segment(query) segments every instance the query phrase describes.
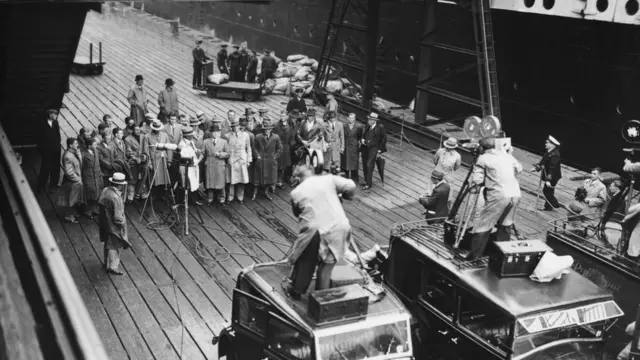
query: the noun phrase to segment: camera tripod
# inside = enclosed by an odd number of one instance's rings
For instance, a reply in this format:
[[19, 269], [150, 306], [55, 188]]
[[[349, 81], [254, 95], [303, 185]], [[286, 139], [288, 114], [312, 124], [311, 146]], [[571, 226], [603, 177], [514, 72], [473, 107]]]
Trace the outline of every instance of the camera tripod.
[[[154, 183], [156, 178], [158, 174], [160, 162], [164, 165], [164, 175], [169, 180], [169, 184], [164, 184], [165, 190], [165, 195], [170, 195], [171, 202], [170, 205], [172, 211], [176, 211], [176, 203], [174, 194], [170, 179], [171, 179], [168, 168], [168, 162], [167, 164], [166, 154], [163, 152], [160, 159], [156, 160], [154, 166], [154, 172], [150, 184], [149, 190], [147, 194], [140, 217], [139, 221], [141, 222], [145, 212], [147, 206], [150, 198], [151, 200], [151, 208], [154, 215], [157, 219], [153, 205], [152, 192], [154, 187]], [[176, 212], [176, 215], [179, 219], [179, 216]], [[166, 222], [166, 218], [162, 220]]]

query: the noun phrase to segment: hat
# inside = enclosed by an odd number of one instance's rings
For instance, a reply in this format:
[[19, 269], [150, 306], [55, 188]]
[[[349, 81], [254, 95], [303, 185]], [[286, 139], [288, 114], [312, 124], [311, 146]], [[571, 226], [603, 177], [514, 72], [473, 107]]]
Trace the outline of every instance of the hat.
[[294, 91], [295, 93], [304, 92], [304, 89], [300, 87], [296, 87]]
[[196, 113], [197, 118], [200, 119], [205, 116], [205, 114], [202, 110], [198, 110]]
[[264, 121], [261, 126], [262, 130], [273, 129], [274, 127], [272, 122], [270, 118], [265, 118]]
[[124, 174], [119, 172], [115, 172], [112, 177], [109, 178], [109, 181], [114, 184], [120, 185], [124, 185], [128, 182], [126, 182], [126, 178]]
[[350, 113], [348, 117], [351, 118], [355, 119], [356, 117], [355, 113]]
[[182, 128], [182, 135], [186, 137], [187, 136], [192, 136], [194, 135], [194, 131], [192, 127], [190, 126], [186, 126]]
[[189, 125], [192, 127], [198, 126], [202, 124], [202, 121], [198, 118], [199, 119], [194, 118], [190, 118], [189, 121]]
[[157, 119], [153, 119], [153, 121], [150, 126], [151, 129], [157, 131], [161, 131], [163, 128], [163, 124]]
[[444, 142], [444, 146], [449, 149], [454, 149], [458, 147], [458, 144], [456, 139], [452, 137], [450, 137]]
[[204, 41], [201, 39], [197, 39], [196, 42], [196, 44], [200, 44]]
[[58, 110], [54, 109], [48, 109], [47, 112], [47, 114], [54, 114], [58, 115], [59, 114]]
[[169, 78], [165, 80], [165, 85], [168, 86], [172, 86], [174, 85], [174, 81], [170, 78]]
[[378, 114], [373, 112], [371, 113], [369, 113], [371, 114], [366, 117], [370, 120], [378, 121]]
[[315, 108], [309, 108], [307, 112], [307, 115], [310, 116], [315, 116], [316, 112]]
[[548, 139], [546, 140], [553, 144], [557, 146], [560, 146], [560, 142], [553, 137], [554, 136], [549, 135]]
[[266, 48], [262, 51], [267, 54], [270, 53], [271, 53], [271, 49], [268, 49]]
[[327, 118], [330, 119], [336, 119], [337, 117], [337, 116], [336, 112], [332, 111], [328, 111], [327, 114]]
[[237, 45], [233, 45], [233, 48], [239, 49], [239, 46]]
[[135, 78], [135, 82], [142, 80], [144, 80], [142, 75], [136, 75]]
[[300, 113], [301, 112], [297, 109], [292, 109], [290, 113], [288, 114], [291, 116], [298, 116]]
[[240, 123], [238, 119], [234, 117], [234, 119], [230, 121], [229, 127], [230, 126], [236, 126], [240, 125]]
[[222, 48], [224, 48], [228, 47], [228, 44], [224, 44], [220, 45]]
[[245, 108], [245, 114], [253, 114], [256, 112], [253, 109], [249, 108]]
[[216, 123], [217, 124], [213, 124], [210, 129], [211, 132], [220, 132], [221, 130], [221, 129], [220, 125]]
[[151, 113], [147, 113], [144, 115], [147, 120], [154, 120], [155, 118], [155, 116]]
[[268, 111], [269, 110], [265, 108], [261, 108], [258, 110], [259, 114], [266, 114]]
[[431, 178], [435, 180], [440, 181], [444, 179], [444, 173], [439, 170], [433, 170], [431, 176]]
[[242, 126], [247, 126], [249, 124], [249, 120], [247, 118], [243, 117], [242, 116], [239, 120], [239, 125]]

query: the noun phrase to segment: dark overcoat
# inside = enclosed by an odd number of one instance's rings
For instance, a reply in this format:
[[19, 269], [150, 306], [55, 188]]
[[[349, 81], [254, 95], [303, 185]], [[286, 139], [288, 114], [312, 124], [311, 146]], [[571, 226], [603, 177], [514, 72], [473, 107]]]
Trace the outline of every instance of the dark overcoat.
[[89, 201], [97, 201], [104, 187], [103, 176], [100, 165], [100, 153], [94, 149], [92, 152], [88, 150], [83, 153], [82, 170], [82, 182], [84, 186], [84, 191], [85, 199]]
[[103, 174], [103, 176], [113, 176], [113, 165], [114, 157], [113, 148], [108, 144], [102, 142], [96, 147], [100, 155], [99, 156], [101, 171]]
[[360, 142], [362, 138], [364, 130], [364, 126], [356, 122], [351, 130], [348, 124], [344, 124], [344, 140], [345, 144], [341, 164], [344, 170], [351, 171], [358, 170], [359, 166], [359, 155]]
[[140, 152], [141, 148], [140, 140], [141, 142], [142, 138], [141, 134], [138, 140], [134, 135], [130, 135], [124, 140], [126, 147], [126, 156], [128, 161], [131, 174], [131, 178], [128, 179], [130, 184], [135, 184], [139, 179], [143, 164]]
[[545, 152], [540, 162], [537, 164], [535, 166], [538, 171], [542, 170], [541, 173], [541, 180], [544, 182], [549, 182], [555, 185], [559, 181], [562, 176], [561, 171], [561, 158], [560, 153], [558, 148], [554, 148], [553, 150]]
[[281, 171], [288, 167], [292, 166], [291, 152], [292, 146], [294, 146], [296, 139], [296, 132], [290, 121], [285, 129], [282, 122], [279, 122], [274, 128], [273, 133], [278, 135], [282, 144], [283, 149], [282, 153], [278, 159], [278, 167]]
[[256, 136], [253, 148], [254, 170], [254, 174], [253, 181], [254, 185], [271, 185], [277, 183], [278, 157], [282, 154], [283, 148], [281, 141], [278, 135], [272, 133], [268, 139], [265, 134], [260, 134]]
[[84, 191], [82, 181], [82, 159], [77, 150], [67, 149], [63, 155], [63, 169], [64, 173], [62, 185], [58, 196], [57, 205], [64, 207], [71, 207], [85, 203], [84, 202]]

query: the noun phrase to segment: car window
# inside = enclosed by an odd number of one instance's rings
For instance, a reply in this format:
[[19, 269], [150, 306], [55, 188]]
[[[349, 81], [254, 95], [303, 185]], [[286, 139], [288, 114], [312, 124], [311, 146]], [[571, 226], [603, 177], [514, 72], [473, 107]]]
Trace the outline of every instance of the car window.
[[458, 296], [460, 299], [460, 311], [458, 321], [461, 327], [468, 329], [481, 339], [501, 350], [505, 351], [509, 351], [512, 346], [513, 337], [512, 330], [514, 322], [508, 314], [504, 313], [481, 298], [474, 294], [463, 289], [458, 289]]
[[439, 273], [423, 267], [422, 275], [421, 294], [422, 299], [449, 318], [453, 318], [456, 310], [455, 293], [455, 288], [453, 282]]
[[271, 312], [268, 323], [267, 349], [272, 352], [289, 359], [302, 360], [310, 360], [313, 358], [312, 353], [312, 341], [309, 335], [297, 329], [290, 324], [284, 321]]
[[236, 289], [234, 290], [233, 309], [233, 318], [237, 323], [253, 333], [263, 337], [266, 335], [269, 306], [267, 303], [258, 298]]

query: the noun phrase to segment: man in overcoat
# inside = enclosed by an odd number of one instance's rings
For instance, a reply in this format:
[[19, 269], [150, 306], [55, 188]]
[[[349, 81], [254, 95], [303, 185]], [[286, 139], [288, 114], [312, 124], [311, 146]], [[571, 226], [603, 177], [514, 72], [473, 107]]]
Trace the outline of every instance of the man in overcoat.
[[368, 124], [365, 130], [361, 141], [362, 147], [363, 170], [365, 178], [365, 184], [363, 184], [363, 190], [369, 190], [373, 185], [373, 174], [376, 164], [376, 159], [387, 151], [386, 146], [386, 132], [382, 124], [378, 123], [378, 113], [371, 113], [368, 117]]
[[247, 69], [249, 62], [250, 55], [247, 49], [247, 41], [241, 43], [241, 46], [239, 52], [239, 65], [237, 74], [236, 79], [240, 82], [244, 82], [247, 74]]
[[220, 73], [229, 75], [227, 64], [228, 57], [227, 50], [228, 45], [227, 44], [223, 44], [222, 43], [221, 48], [217, 54], [217, 66]]
[[245, 77], [240, 78], [240, 55], [238, 51], [240, 46], [234, 44], [232, 47], [233, 49], [228, 56], [229, 69], [230, 77], [230, 81], [243, 81]]
[[167, 151], [158, 149], [155, 145], [158, 143], [168, 143], [169, 139], [167, 133], [163, 129], [162, 123], [155, 118], [150, 127], [152, 132], [142, 137], [141, 149], [142, 163], [147, 164], [149, 175], [147, 179], [151, 188], [156, 187], [162, 187], [167, 188], [171, 183], [168, 169], [172, 154], [167, 153]]
[[194, 70], [192, 82], [193, 86], [193, 89], [198, 89], [202, 88], [204, 80], [202, 79], [204, 78], [203, 74], [205, 63], [210, 59], [205, 53], [203, 49], [201, 48], [202, 40], [198, 39], [196, 42], [196, 47], [192, 50], [193, 62], [193, 70]]
[[358, 184], [359, 178], [358, 172], [359, 168], [359, 161], [361, 141], [364, 131], [364, 127], [356, 121], [356, 116], [354, 113], [350, 113], [347, 120], [347, 124], [344, 128], [344, 143], [345, 141], [344, 151], [342, 155], [341, 164], [342, 168], [345, 173], [347, 178], [349, 178]]
[[486, 190], [486, 200], [474, 228], [474, 234], [471, 245], [470, 259], [478, 258], [483, 256], [490, 236], [494, 227], [498, 225], [497, 241], [510, 241], [511, 229], [514, 222], [515, 213], [521, 197], [520, 187], [516, 177], [522, 170], [522, 165], [511, 155], [501, 149], [495, 149], [495, 138], [485, 138], [480, 141], [480, 145], [484, 149], [484, 153], [479, 156], [473, 170], [471, 179], [472, 193], [477, 193], [483, 184]]
[[[108, 178], [111, 177], [114, 172], [114, 168], [113, 164], [114, 160], [114, 154], [113, 149], [111, 145], [113, 134], [108, 132], [103, 132], [102, 139], [97, 145], [97, 150], [99, 153], [99, 163], [103, 177], [103, 183], [108, 183]], [[101, 191], [102, 189], [98, 190]]]
[[[309, 148], [313, 141], [326, 141], [326, 133], [325, 128], [316, 121], [315, 113], [313, 114], [307, 114], [307, 120], [301, 123], [298, 127], [296, 133], [297, 148], [295, 150], [296, 163], [302, 159], [305, 152], [303, 148]], [[321, 151], [318, 155], [323, 157], [323, 153]], [[319, 159], [321, 162], [323, 159]]]
[[100, 207], [99, 226], [100, 241], [104, 243], [104, 266], [106, 271], [111, 274], [118, 275], [124, 274], [119, 270], [120, 260], [120, 254], [123, 249], [127, 249], [132, 246], [128, 240], [128, 233], [126, 217], [122, 195], [126, 182], [125, 175], [121, 173], [114, 173], [112, 177], [109, 179], [110, 185], [103, 190], [98, 202]]
[[285, 181], [288, 182], [292, 174], [292, 147], [296, 140], [295, 138], [296, 134], [295, 130], [285, 110], [281, 114], [280, 122], [274, 128], [273, 132], [278, 135], [283, 147], [282, 153], [278, 158], [278, 173], [277, 186], [282, 188]]
[[[239, 129], [249, 137], [250, 147], [253, 156], [253, 150], [255, 146], [255, 134], [249, 128], [250, 124], [250, 120], [245, 117], [241, 117], [239, 120]], [[247, 188], [253, 187], [254, 172], [255, 162], [255, 158], [253, 158], [253, 162], [248, 165], [248, 169], [249, 179]]]
[[337, 120], [337, 114], [331, 111], [328, 116], [328, 121], [324, 124], [326, 135], [327, 145], [327, 150], [324, 154], [324, 171], [337, 175], [341, 165], [341, 156], [344, 151], [344, 133], [343, 124]]
[[312, 167], [298, 165], [294, 171], [294, 177], [298, 178], [299, 184], [291, 193], [291, 202], [294, 215], [300, 219], [300, 231], [294, 243], [290, 254], [287, 259], [289, 264], [294, 266], [290, 285], [286, 289], [287, 294], [293, 298], [300, 299], [301, 295], [307, 292], [317, 266], [316, 290], [329, 289], [332, 270], [336, 263], [341, 261], [348, 246], [351, 234], [351, 227], [344, 210], [339, 196], [346, 200], [351, 200], [355, 194], [356, 184], [351, 180], [332, 175], [316, 176]]
[[165, 82], [165, 88], [160, 91], [158, 95], [158, 103], [160, 110], [158, 118], [161, 122], [166, 123], [170, 115], [179, 116], [179, 103], [177, 89], [174, 88], [174, 81], [168, 77]]
[[64, 218], [66, 222], [78, 224], [80, 209], [84, 203], [84, 190], [82, 180], [82, 156], [78, 148], [79, 144], [76, 138], [69, 137], [67, 140], [67, 148], [63, 155], [63, 166], [64, 172], [61, 190], [58, 194], [57, 205], [61, 207], [70, 208], [70, 210]]
[[229, 185], [229, 189], [227, 197], [229, 203], [235, 198], [242, 204], [244, 200], [244, 192], [245, 186], [249, 181], [249, 176], [248, 167], [252, 162], [252, 151], [248, 133], [241, 130], [239, 126], [239, 121], [235, 119], [230, 123], [231, 131], [225, 136], [229, 144], [229, 156], [227, 168], [227, 181]]
[[255, 83], [256, 81], [257, 73], [257, 69], [259, 61], [257, 55], [255, 51], [250, 51], [251, 54], [248, 61], [247, 72], [247, 82], [250, 83]]
[[262, 127], [264, 133], [256, 136], [253, 148], [254, 170], [254, 187], [252, 200], [255, 200], [259, 187], [264, 187], [266, 197], [270, 200], [272, 199], [269, 194], [269, 190], [275, 193], [275, 188], [278, 178], [278, 159], [281, 155], [283, 151], [283, 147], [280, 139], [278, 135], [272, 133], [273, 126], [269, 118], [265, 118]]
[[135, 84], [130, 89], [128, 93], [127, 100], [131, 106], [130, 113], [130, 117], [134, 120], [135, 124], [139, 124], [145, 119], [145, 115], [147, 112], [147, 103], [148, 103], [146, 91], [144, 88], [144, 80], [142, 75], [136, 75], [135, 80]]
[[132, 133], [126, 137], [124, 141], [126, 148], [126, 156], [132, 176], [128, 179], [127, 196], [127, 201], [131, 202], [133, 200], [141, 197], [146, 198], [148, 191], [142, 180], [149, 175], [145, 173], [147, 169], [142, 163], [141, 150], [142, 137], [139, 125], [134, 125]]
[[601, 179], [601, 168], [597, 167], [591, 170], [591, 177], [583, 182], [583, 187], [587, 193], [586, 197], [584, 201], [587, 204], [591, 211], [589, 212], [595, 212], [595, 213], [603, 211], [604, 206], [608, 199], [607, 189]]
[[98, 145], [95, 136], [86, 140], [86, 149], [82, 155], [82, 182], [84, 187], [85, 205], [86, 203], [84, 215], [90, 219], [99, 214], [98, 209], [98, 200], [104, 187], [103, 175], [100, 164], [101, 154], [97, 149]]
[[61, 145], [60, 128], [57, 120], [58, 114], [58, 110], [51, 109], [47, 111], [47, 121], [43, 124], [43, 128], [38, 137], [38, 150], [41, 160], [40, 173], [39, 171], [37, 190], [43, 192], [45, 191], [48, 183], [50, 192], [56, 191], [60, 178], [60, 161]]
[[545, 148], [546, 150], [540, 162], [533, 167], [530, 171], [541, 171], [541, 180], [544, 184], [543, 191], [543, 195], [545, 199], [545, 203], [544, 207], [538, 210], [549, 211], [561, 206], [555, 196], [555, 186], [562, 177], [561, 170], [561, 158], [559, 148], [560, 142], [550, 135], [545, 142]]
[[261, 72], [260, 76], [261, 78], [261, 83], [264, 83], [268, 79], [274, 79], [274, 74], [277, 69], [277, 63], [275, 59], [272, 55], [271, 49], [265, 49], [262, 59]]
[[227, 140], [221, 137], [221, 130], [219, 125], [214, 124], [211, 130], [211, 137], [204, 141], [205, 171], [204, 181], [208, 196], [208, 204], [212, 203], [216, 194], [219, 204], [225, 206], [225, 191], [227, 167], [227, 161], [230, 152]]
[[421, 205], [423, 205], [426, 211], [425, 214], [426, 219], [439, 218], [443, 218], [447, 216], [449, 212], [448, 200], [450, 191], [450, 186], [444, 178], [444, 173], [438, 170], [434, 170], [431, 175], [431, 180], [433, 184], [433, 188], [431, 192], [420, 197], [419, 201]]

